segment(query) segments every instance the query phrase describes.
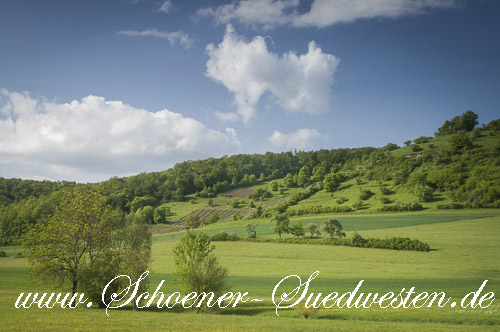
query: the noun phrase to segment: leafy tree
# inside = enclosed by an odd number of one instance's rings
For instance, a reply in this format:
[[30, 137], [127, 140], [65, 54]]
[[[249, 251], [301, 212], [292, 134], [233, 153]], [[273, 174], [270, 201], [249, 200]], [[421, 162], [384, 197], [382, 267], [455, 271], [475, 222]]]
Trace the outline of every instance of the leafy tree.
[[304, 227], [304, 231], [310, 233], [310, 237], [312, 238], [316, 235], [320, 236], [321, 234], [318, 228], [318, 226], [313, 223], [309, 223]]
[[154, 222], [154, 211], [155, 209], [151, 206], [146, 206], [142, 208], [139, 208], [135, 213], [143, 217], [145, 221], [149, 224], [153, 224]]
[[399, 146], [393, 143], [389, 143], [382, 148], [388, 151], [392, 151], [395, 150], [399, 148]]
[[185, 227], [189, 229], [192, 228], [196, 228], [200, 226], [202, 222], [202, 220], [199, 215], [195, 214], [192, 214], [185, 219], [184, 222]]
[[326, 171], [325, 167], [321, 165], [318, 165], [313, 168], [312, 177], [314, 181], [323, 181], [324, 177], [325, 177]]
[[409, 146], [412, 142], [412, 140], [407, 140], [402, 143], [406, 146]]
[[153, 217], [155, 225], [156, 224], [162, 224], [166, 222], [167, 221], [167, 217], [171, 212], [171, 211], [170, 207], [164, 205], [157, 207], [154, 211]]
[[289, 173], [285, 176], [284, 180], [284, 184], [287, 188], [291, 188], [295, 186], [296, 184], [293, 177], [291, 173]]
[[130, 204], [130, 208], [132, 212], [134, 212], [141, 208], [143, 208], [146, 206], [155, 206], [157, 202], [155, 198], [151, 196], [145, 196], [143, 197], [135, 197]]
[[238, 208], [239, 206], [239, 201], [236, 199], [234, 199], [231, 203], [231, 207], [234, 208]]
[[343, 180], [341, 174], [337, 173], [330, 173], [325, 176], [324, 181], [324, 187], [327, 192], [334, 192], [339, 188], [342, 181]]
[[311, 178], [309, 167], [307, 166], [303, 166], [300, 170], [298, 175], [297, 182], [298, 186], [305, 187], [310, 184], [310, 176]]
[[257, 225], [255, 224], [248, 223], [245, 228], [246, 231], [249, 238], [256, 238], [256, 229]]
[[470, 110], [468, 110], [460, 116], [456, 116], [450, 120], [446, 120], [442, 126], [438, 130], [435, 134], [438, 136], [448, 135], [462, 131], [468, 132], [473, 130], [479, 123], [477, 119], [478, 119], [478, 115]]
[[329, 219], [331, 220], [326, 220], [323, 225], [322, 228], [326, 233], [330, 235], [330, 236], [333, 241], [334, 236], [336, 236], [340, 238], [346, 236], [346, 235], [343, 231], [342, 233], [343, 228], [339, 220], [337, 219]]
[[207, 293], [213, 292], [217, 297], [229, 288], [226, 282], [228, 270], [219, 264], [218, 260], [213, 253], [215, 247], [211, 244], [209, 236], [202, 232], [197, 233], [188, 230], [180, 239], [179, 243], [173, 247], [174, 261], [176, 266], [175, 277], [175, 282], [181, 285], [183, 293], [187, 294], [193, 292], [199, 294], [203, 292]]
[[255, 174], [251, 174], [249, 177], [249, 182], [252, 183], [252, 184], [257, 182], [257, 179]]
[[[111, 280], [118, 275], [123, 274], [127, 275], [133, 280], [137, 280], [147, 270], [151, 262], [151, 256], [152, 236], [143, 217], [137, 214], [131, 214], [122, 220], [113, 233], [112, 240], [112, 247], [102, 255], [97, 258], [92, 265], [85, 266], [82, 270], [81, 288], [88, 297], [93, 303], [97, 303], [101, 307], [106, 306], [102, 301], [102, 294], [104, 286]], [[109, 303], [111, 294], [118, 293], [129, 285], [124, 282], [112, 283], [105, 294], [107, 298], [105, 301]], [[148, 286], [149, 278], [147, 277], [141, 281], [138, 291], [141, 293], [146, 291]], [[136, 308], [136, 304], [134, 300], [134, 311]]]
[[270, 183], [271, 189], [273, 191], [278, 191], [279, 187], [278, 182], [275, 180], [271, 181], [271, 185]]
[[255, 208], [255, 205], [253, 201], [254, 200], [250, 200], [248, 204], [249, 208]]
[[265, 175], [262, 171], [260, 174], [259, 180], [260, 182], [264, 182], [265, 180]]
[[215, 204], [214, 203], [212, 199], [210, 198], [208, 201], [208, 206], [211, 207]]
[[290, 234], [291, 234], [296, 237], [304, 236], [305, 234], [304, 227], [302, 221], [299, 221], [299, 222], [295, 224], [290, 227]]
[[220, 216], [218, 212], [217, 211], [213, 213], [212, 213], [208, 219], [208, 222], [209, 224], [214, 223], [220, 220]]
[[42, 282], [52, 283], [59, 287], [63, 287], [68, 281], [74, 294], [82, 277], [82, 271], [86, 268], [90, 268], [102, 257], [108, 253], [111, 243], [113, 226], [116, 221], [116, 217], [106, 205], [106, 198], [97, 192], [87, 192], [71, 191], [64, 195], [54, 215], [45, 222], [38, 223], [23, 239], [22, 244], [28, 249], [25, 254], [32, 266], [30, 272], [31, 277]]
[[450, 146], [450, 149], [453, 154], [458, 154], [467, 149], [472, 147], [472, 141], [466, 134], [460, 133], [449, 135], [448, 142]]
[[278, 233], [280, 239], [282, 233], [289, 233], [289, 219], [286, 215], [282, 214], [278, 214], [273, 218], [275, 222], [275, 226], [273, 227], [272, 228], [273, 232]]

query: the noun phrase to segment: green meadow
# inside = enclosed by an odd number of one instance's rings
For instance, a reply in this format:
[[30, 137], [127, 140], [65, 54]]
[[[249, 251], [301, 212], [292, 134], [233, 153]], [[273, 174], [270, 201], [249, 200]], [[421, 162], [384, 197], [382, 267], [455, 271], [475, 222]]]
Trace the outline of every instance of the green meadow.
[[[215, 242], [216, 254], [229, 271], [229, 281], [233, 292], [248, 292], [250, 297], [265, 301], [240, 304], [235, 308], [220, 309], [214, 312], [197, 314], [177, 306], [173, 309], [148, 308], [133, 312], [131, 308], [113, 309], [107, 313], [98, 307], [69, 309], [14, 308], [14, 304], [19, 293], [53, 291], [41, 285], [31, 283], [28, 277], [29, 265], [26, 259], [16, 257], [19, 247], [2, 247], [9, 257], [0, 258], [0, 310], [2, 318], [1, 330], [18, 331], [52, 331], [57, 330], [82, 331], [94, 329], [104, 331], [274, 331], [278, 330], [305, 331], [498, 331], [500, 327], [500, 303], [497, 299], [487, 308], [436, 307], [415, 309], [383, 309], [373, 306], [369, 309], [344, 308], [320, 309], [317, 314], [307, 319], [302, 318], [295, 308], [279, 310], [280, 317], [276, 316], [275, 307], [271, 300], [273, 289], [281, 279], [289, 275], [299, 275], [304, 282], [315, 270], [320, 273], [311, 283], [309, 294], [353, 291], [360, 280], [365, 280], [360, 291], [383, 294], [391, 291], [397, 293], [403, 288], [415, 287], [415, 292], [444, 292], [457, 303], [469, 292], [477, 291], [485, 279], [489, 281], [481, 293], [494, 292], [496, 298], [500, 293], [500, 213], [496, 210], [483, 210], [431, 211], [386, 214], [376, 213], [337, 215], [349, 235], [356, 231], [365, 237], [408, 236], [428, 243], [433, 250], [429, 252], [420, 252], [297, 244], [237, 242]], [[153, 292], [161, 280], [166, 280], [161, 290], [167, 294], [180, 289], [173, 282], [174, 267], [172, 249], [181, 233], [155, 235], [149, 291]], [[242, 220], [214, 224], [199, 230], [214, 234], [222, 230], [242, 234], [245, 224]], [[315, 215], [292, 218], [292, 224], [296, 221], [319, 223], [331, 216]], [[271, 236], [269, 220], [258, 220], [257, 236]], [[286, 284], [282, 290], [291, 289], [298, 285]]]

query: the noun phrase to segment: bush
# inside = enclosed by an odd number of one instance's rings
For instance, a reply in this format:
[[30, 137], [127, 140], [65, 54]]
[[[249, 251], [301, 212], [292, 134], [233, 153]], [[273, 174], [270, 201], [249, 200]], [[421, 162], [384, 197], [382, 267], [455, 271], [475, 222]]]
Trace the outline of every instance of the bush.
[[256, 200], [263, 200], [272, 197], [272, 193], [267, 190], [262, 188], [259, 188], [247, 197]]
[[414, 152], [418, 152], [423, 150], [424, 149], [417, 144], [414, 145], [412, 145], [412, 151]]
[[0, 251], [0, 257], [7, 257], [7, 253], [5, 251], [1, 250]]
[[368, 200], [374, 193], [371, 191], [367, 189], [360, 188], [360, 192], [359, 199], [362, 200]]
[[214, 235], [209, 239], [212, 241], [237, 241], [241, 239], [237, 236], [232, 234], [230, 235], [228, 234], [224, 231], [220, 231], [220, 232]]
[[423, 210], [423, 208], [421, 204], [416, 202], [411, 202], [413, 203], [401, 203], [393, 205], [385, 205], [378, 209], [380, 211], [416, 211]]
[[390, 204], [392, 202], [389, 198], [385, 197], [381, 197], [380, 200], [383, 204]]
[[457, 203], [448, 203], [450, 204], [445, 204], [437, 205], [437, 209], [463, 209], [465, 206], [463, 204]]

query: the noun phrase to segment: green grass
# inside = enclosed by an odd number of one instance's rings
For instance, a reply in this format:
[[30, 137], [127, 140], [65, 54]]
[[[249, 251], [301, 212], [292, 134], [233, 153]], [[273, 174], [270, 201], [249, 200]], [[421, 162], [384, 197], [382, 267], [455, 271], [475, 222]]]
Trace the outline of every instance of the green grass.
[[[131, 331], [274, 331], [278, 330], [313, 331], [498, 331], [500, 327], [500, 305], [497, 300], [487, 309], [432, 308], [412, 309], [320, 309], [317, 315], [305, 320], [294, 310], [282, 310], [277, 318], [270, 299], [273, 288], [283, 277], [294, 274], [306, 279], [313, 271], [320, 271], [318, 277], [313, 280], [310, 291], [328, 293], [333, 291], [344, 292], [352, 290], [360, 280], [364, 280], [363, 288], [365, 292], [385, 293], [415, 286], [417, 291], [444, 291], [455, 300], [478, 288], [485, 279], [489, 280], [485, 290], [500, 294], [500, 265], [497, 260], [500, 249], [500, 213], [495, 210], [476, 210], [472, 211], [433, 211], [413, 213], [352, 215], [341, 215], [340, 218], [347, 229], [358, 229], [365, 237], [407, 236], [427, 242], [436, 250], [427, 253], [343, 247], [267, 243], [217, 242], [215, 251], [221, 263], [229, 269], [229, 280], [233, 291], [249, 292], [250, 296], [263, 298], [266, 302], [244, 305], [210, 314], [196, 314], [181, 310], [152, 309], [135, 312], [128, 310], [110, 310], [110, 317], [97, 308], [57, 309], [15, 309], [13, 304], [20, 292], [51, 290], [46, 287], [30, 283], [25, 277], [29, 266], [26, 259], [17, 259], [12, 257], [20, 248], [0, 248], [8, 252], [9, 257], [0, 259], [0, 309], [2, 313], [1, 330], [38, 331], [68, 330]], [[165, 278], [167, 284], [161, 289], [166, 293], [178, 290], [179, 286], [172, 283], [174, 267], [172, 249], [176, 242], [170, 235], [154, 236], [151, 291]], [[243, 221], [230, 224], [234, 227], [242, 227]], [[302, 219], [313, 222], [317, 216]], [[219, 231], [213, 224], [209, 231]], [[263, 223], [262, 230], [268, 226]]]

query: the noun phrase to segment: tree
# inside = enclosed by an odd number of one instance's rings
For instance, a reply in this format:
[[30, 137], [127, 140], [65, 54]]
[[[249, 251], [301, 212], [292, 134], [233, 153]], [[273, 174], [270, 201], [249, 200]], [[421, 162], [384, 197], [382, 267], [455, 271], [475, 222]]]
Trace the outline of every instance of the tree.
[[280, 239], [282, 233], [289, 233], [289, 219], [286, 215], [282, 214], [278, 214], [273, 218], [275, 222], [275, 226], [273, 227], [272, 228], [273, 232], [278, 233]]
[[324, 224], [322, 228], [326, 233], [330, 235], [330, 236], [333, 241], [334, 236], [336, 236], [340, 238], [346, 236], [346, 235], [343, 231], [342, 233], [343, 228], [339, 220], [337, 219], [332, 219], [324, 221]]
[[277, 181], [275, 180], [271, 181], [271, 185], [270, 183], [271, 189], [273, 191], [278, 191], [279, 187], [279, 185]]
[[435, 134], [437, 136], [441, 136], [448, 135], [456, 133], [463, 131], [467, 132], [471, 131], [479, 124], [478, 120], [478, 115], [470, 110], [469, 110], [459, 116], [456, 116], [450, 120], [446, 120], [442, 126], [438, 130]]
[[304, 236], [305, 234], [304, 227], [302, 221], [299, 221], [299, 222], [295, 224], [290, 227], [290, 234], [291, 234], [296, 237]]
[[112, 230], [116, 220], [115, 216], [106, 205], [106, 198], [97, 192], [80, 192], [75, 190], [64, 195], [54, 215], [45, 222], [38, 223], [23, 239], [22, 243], [27, 249], [26, 255], [32, 266], [30, 272], [31, 277], [38, 280], [55, 284], [56, 287], [62, 287], [69, 282], [73, 295], [76, 291], [83, 272], [86, 268], [92, 268], [97, 261], [108, 254], [112, 241]]
[[324, 187], [327, 192], [334, 192], [339, 188], [342, 181], [342, 176], [338, 173], [332, 174], [334, 173], [330, 173], [325, 176], [324, 181]]
[[310, 179], [311, 175], [310, 174], [309, 167], [307, 166], [303, 166], [300, 170], [298, 175], [297, 182], [298, 186], [305, 187], [310, 183]]
[[248, 223], [245, 228], [246, 231], [249, 238], [256, 238], [256, 229], [257, 225], [255, 224]]
[[200, 216], [196, 214], [192, 214], [185, 219], [184, 222], [185, 227], [189, 229], [192, 228], [196, 228], [200, 226], [203, 221]]
[[288, 173], [285, 177], [283, 182], [286, 187], [289, 188], [294, 187], [296, 184], [293, 177], [291, 173]]
[[[121, 219], [121, 222], [113, 233], [112, 245], [106, 253], [95, 260], [91, 266], [87, 266], [83, 269], [81, 283], [81, 288], [87, 296], [93, 303], [97, 303], [101, 307], [105, 307], [105, 303], [102, 302], [102, 297], [103, 287], [111, 280], [118, 275], [127, 275], [133, 280], [138, 280], [141, 275], [147, 270], [151, 262], [151, 256], [152, 236], [149, 230], [147, 223], [140, 214], [131, 214]], [[118, 281], [111, 284], [106, 290], [107, 304], [111, 301], [111, 293], [118, 293], [125, 288], [129, 286], [124, 279], [118, 279]], [[149, 278], [148, 276], [139, 283], [139, 293], [144, 293], [147, 289]], [[137, 308], [134, 300], [133, 310]]]
[[402, 143], [406, 146], [409, 146], [412, 142], [412, 140], [407, 140]]
[[450, 149], [453, 154], [458, 154], [467, 149], [468, 149], [472, 147], [472, 141], [466, 134], [460, 133], [449, 135], [448, 142], [450, 146]]
[[310, 233], [311, 236], [309, 237], [313, 238], [315, 234], [316, 235], [320, 236], [321, 234], [318, 228], [318, 226], [313, 223], [309, 223], [304, 227], [304, 231]]
[[182, 286], [183, 293], [187, 294], [193, 292], [199, 294], [203, 292], [207, 293], [212, 292], [217, 296], [221, 294], [228, 289], [226, 278], [228, 270], [219, 264], [218, 260], [213, 253], [215, 247], [211, 244], [209, 236], [202, 232], [197, 233], [187, 230], [178, 243], [173, 249], [174, 261], [176, 266], [175, 277], [174, 281]]

